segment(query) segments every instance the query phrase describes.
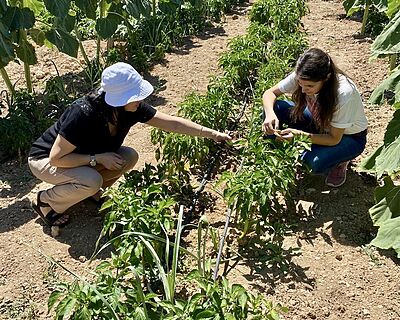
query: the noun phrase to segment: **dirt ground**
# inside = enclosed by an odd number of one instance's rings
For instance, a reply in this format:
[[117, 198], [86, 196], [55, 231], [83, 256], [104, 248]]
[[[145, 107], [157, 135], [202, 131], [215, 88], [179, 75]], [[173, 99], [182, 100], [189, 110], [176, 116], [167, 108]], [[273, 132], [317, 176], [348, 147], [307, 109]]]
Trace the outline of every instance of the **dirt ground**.
[[[325, 187], [321, 177], [307, 177], [299, 183], [296, 199], [303, 209], [294, 232], [285, 239], [286, 259], [286, 270], [273, 268], [264, 262], [244, 259], [229, 266], [228, 277], [234, 282], [240, 283], [253, 292], [260, 292], [290, 308], [284, 319], [400, 319], [400, 265], [392, 251], [383, 252], [366, 246], [376, 233], [369, 218], [368, 209], [373, 203], [373, 191], [376, 185], [374, 177], [356, 171], [358, 158], [353, 164], [345, 185], [338, 189]], [[84, 202], [71, 208], [72, 221], [57, 238], [53, 238], [30, 208], [30, 201], [35, 198], [37, 191], [48, 186], [34, 178], [25, 164], [20, 165], [15, 161], [0, 164], [0, 319], [48, 319], [46, 303], [51, 289], [57, 279], [66, 275], [48, 262], [44, 255], [52, 256], [71, 270], [83, 274], [91, 267], [87, 262], [102, 226], [102, 217], [91, 203]], [[191, 90], [205, 92], [210, 75], [218, 73], [217, 61], [219, 54], [226, 50], [229, 39], [246, 32], [248, 7], [244, 6], [232, 15], [228, 15], [224, 23], [198, 36], [186, 40], [184, 46], [167, 55], [164, 62], [155, 66], [147, 76], [157, 90], [151, 101], [161, 111], [174, 114], [177, 106]], [[366, 101], [373, 90], [387, 74], [387, 61], [368, 62], [371, 39], [358, 37], [361, 21], [345, 18], [341, 1], [309, 0], [310, 13], [303, 20], [310, 44], [328, 51], [341, 69], [354, 79]], [[59, 53], [41, 49], [38, 54], [46, 58], [41, 65], [33, 67], [35, 81], [39, 84], [53, 74], [50, 64], [54, 61], [62, 74], [81, 71], [79, 62]], [[372, 152], [383, 139], [384, 130], [393, 113], [389, 107], [375, 107], [365, 104], [369, 122], [368, 145], [361, 158]], [[125, 143], [137, 149], [141, 157], [138, 165], [140, 169], [146, 162], [155, 163], [149, 128], [139, 124], [132, 129]], [[20, 77], [22, 68], [16, 64], [6, 67], [13, 81]], [[207, 211], [213, 221], [224, 222], [224, 210]], [[4, 83], [0, 81], [0, 89], [4, 88]], [[87, 48], [94, 48], [89, 41]]]

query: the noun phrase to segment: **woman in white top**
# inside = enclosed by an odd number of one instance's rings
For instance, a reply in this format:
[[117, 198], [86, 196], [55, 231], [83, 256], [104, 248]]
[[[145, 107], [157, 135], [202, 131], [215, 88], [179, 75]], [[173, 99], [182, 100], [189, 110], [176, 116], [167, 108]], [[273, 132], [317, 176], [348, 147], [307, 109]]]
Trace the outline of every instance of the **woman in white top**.
[[[310, 151], [305, 151], [302, 156], [302, 160], [317, 174], [328, 174], [325, 181], [328, 186], [339, 187], [346, 181], [346, 173], [348, 162], [361, 154], [365, 148], [368, 123], [365, 114], [360, 94], [355, 85], [343, 72], [336, 67], [331, 58], [326, 52], [316, 48], [310, 48], [298, 60], [294, 72], [274, 86], [264, 92], [263, 98], [264, 113], [265, 117], [262, 128], [267, 135], [274, 135], [280, 139], [290, 139], [295, 135], [301, 134], [306, 135], [311, 139], [312, 147]], [[279, 96], [288, 93], [292, 94], [292, 101], [276, 100]], [[289, 128], [281, 130], [284, 124]]]

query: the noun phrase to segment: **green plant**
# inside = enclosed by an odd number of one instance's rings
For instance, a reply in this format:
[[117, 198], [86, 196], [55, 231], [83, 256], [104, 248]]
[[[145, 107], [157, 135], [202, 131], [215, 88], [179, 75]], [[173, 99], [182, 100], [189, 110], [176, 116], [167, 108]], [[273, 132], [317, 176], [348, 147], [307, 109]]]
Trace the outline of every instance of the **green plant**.
[[254, 295], [249, 292], [242, 286], [238, 284], [231, 285], [226, 278], [222, 278], [215, 281], [208, 277], [205, 277], [197, 271], [193, 271], [187, 276], [187, 280], [194, 281], [201, 290], [195, 293], [186, 300], [179, 300], [173, 305], [164, 303], [165, 309], [170, 310], [171, 315], [165, 316], [164, 320], [193, 319], [227, 319], [244, 320], [248, 319], [271, 320], [279, 320], [281, 313], [287, 312], [287, 309], [278, 304], [275, 305], [260, 295]]
[[[259, 109], [254, 107], [250, 124], [250, 130], [245, 139], [237, 143], [241, 148], [240, 156], [242, 160], [240, 167], [236, 172], [225, 172], [221, 178], [220, 183], [226, 183], [226, 187], [224, 191], [224, 197], [228, 204], [237, 215], [236, 220], [241, 225], [242, 233], [241, 237], [243, 237], [250, 231], [255, 230], [259, 235], [267, 227], [269, 219], [278, 213], [282, 211], [283, 203], [290, 199], [290, 191], [296, 182], [296, 167], [301, 166], [300, 155], [303, 150], [309, 148], [309, 143], [304, 139], [294, 140], [290, 142], [285, 142], [278, 147], [274, 146], [274, 142], [264, 139], [262, 133], [257, 128], [261, 127]], [[256, 217], [260, 214], [260, 218]]]
[[250, 13], [250, 20], [253, 22], [257, 22], [281, 32], [286, 33], [296, 33], [300, 31], [301, 27], [301, 23], [300, 19], [306, 14], [307, 8], [304, 0], [262, 0], [256, 2], [252, 7]]
[[362, 10], [364, 11], [361, 30], [361, 35], [364, 35], [366, 30], [367, 23], [369, 16], [370, 12], [370, 8], [372, 7], [379, 12], [382, 12], [387, 10], [387, 2], [389, 1], [383, 0], [346, 0], [342, 3], [346, 11], [347, 16], [350, 16], [356, 12]]
[[6, 115], [0, 118], [0, 147], [6, 157], [18, 156], [20, 162], [25, 157], [32, 144], [33, 140], [37, 138], [41, 133], [54, 123], [55, 119], [59, 116], [59, 110], [57, 106], [51, 104], [47, 105], [46, 101], [35, 95], [24, 90], [19, 90], [9, 97], [6, 93], [5, 105], [2, 107], [6, 109]]

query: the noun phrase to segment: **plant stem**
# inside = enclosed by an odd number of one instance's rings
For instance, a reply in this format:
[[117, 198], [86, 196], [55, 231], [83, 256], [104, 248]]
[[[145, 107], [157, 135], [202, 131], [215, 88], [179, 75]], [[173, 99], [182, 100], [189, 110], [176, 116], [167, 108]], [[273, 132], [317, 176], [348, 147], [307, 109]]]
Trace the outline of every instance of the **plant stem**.
[[361, 35], [365, 35], [365, 33], [366, 25], [369, 13], [369, 10], [370, 4], [366, 4], [366, 6], [364, 12], [362, 23], [361, 31]]
[[[24, 61], [24, 71], [27, 88], [28, 92], [31, 93], [32, 93], [32, 83], [31, 76], [30, 67], [28, 63]], [[20, 30], [19, 31], [20, 37], [20, 41], [23, 42], [27, 42], [26, 31], [27, 30], [22, 29]]]
[[28, 92], [31, 93], [32, 93], [32, 82], [31, 78], [30, 67], [28, 63], [24, 62], [24, 70], [26, 82]]
[[397, 59], [397, 54], [392, 54], [390, 57], [390, 71], [391, 71], [396, 67]]
[[231, 210], [229, 207], [227, 212], [226, 219], [226, 220], [223, 233], [220, 239], [220, 244], [217, 259], [215, 267], [213, 276], [213, 280], [215, 281], [218, 275], [219, 264], [220, 262], [223, 248], [229, 224], [231, 215]]
[[152, 14], [155, 18], [156, 14], [156, 0], [152, 0]]
[[89, 59], [86, 53], [81, 40], [81, 36], [76, 24], [75, 25], [74, 30], [79, 44], [79, 48], [83, 57], [85, 61], [86, 65], [89, 65], [90, 63]]
[[[96, 60], [98, 64], [100, 60], [100, 52], [101, 40], [99, 35], [97, 34], [96, 52]], [[101, 1], [99, 7], [100, 9], [99, 14], [99, 18], [104, 18], [106, 10], [106, 3], [103, 1]]]
[[15, 93], [15, 91], [10, 79], [7, 73], [7, 72], [4, 67], [2, 68], [0, 68], [0, 72], [2, 76], [3, 80], [4, 80], [7, 87], [11, 94], [14, 95]]

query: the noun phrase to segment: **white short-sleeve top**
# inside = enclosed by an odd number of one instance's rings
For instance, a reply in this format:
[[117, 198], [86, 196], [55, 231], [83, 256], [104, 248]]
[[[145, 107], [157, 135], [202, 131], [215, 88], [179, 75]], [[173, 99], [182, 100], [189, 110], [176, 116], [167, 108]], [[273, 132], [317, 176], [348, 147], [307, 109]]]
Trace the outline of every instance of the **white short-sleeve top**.
[[[360, 94], [354, 82], [342, 74], [338, 74], [338, 79], [339, 83], [338, 90], [338, 103], [332, 117], [331, 124], [332, 127], [344, 129], [344, 134], [356, 134], [368, 128], [368, 122], [364, 110], [364, 108]], [[295, 72], [293, 72], [278, 83], [278, 89], [283, 93], [293, 93], [297, 87], [297, 82]]]

